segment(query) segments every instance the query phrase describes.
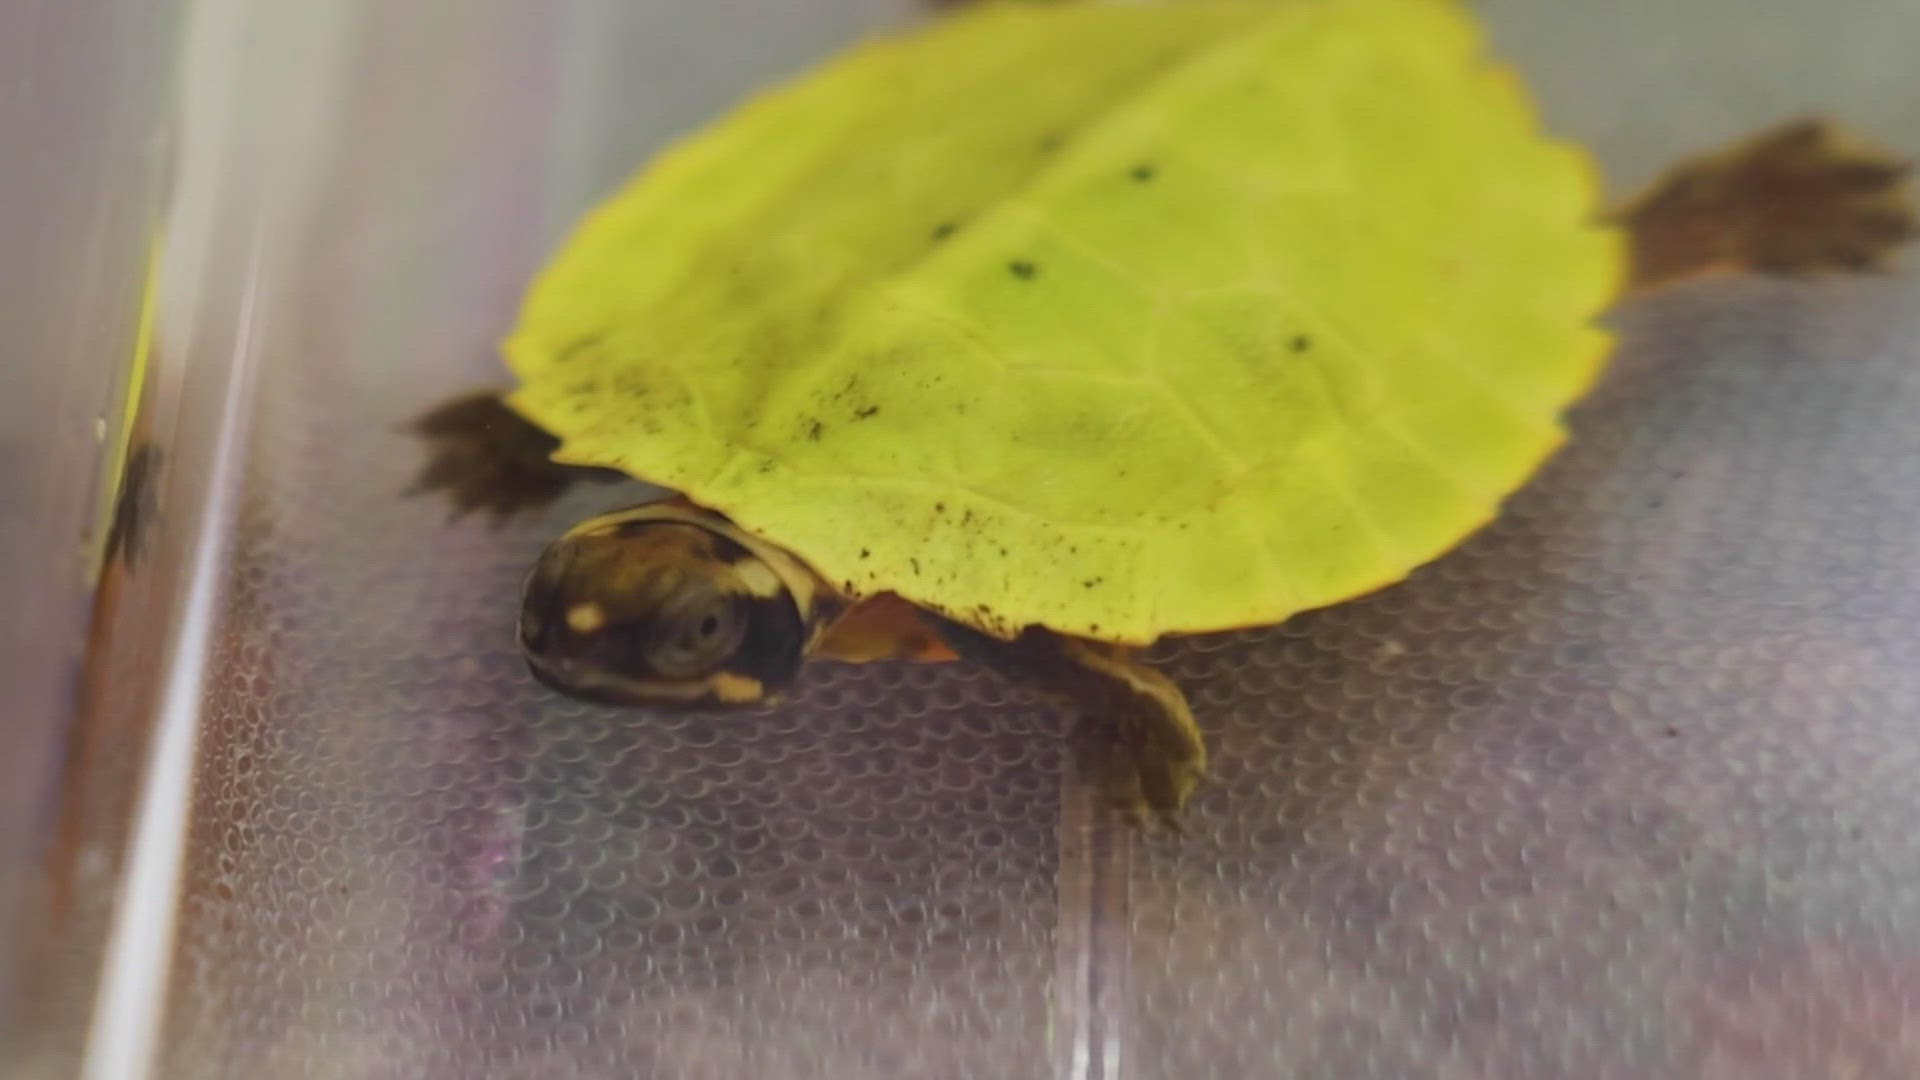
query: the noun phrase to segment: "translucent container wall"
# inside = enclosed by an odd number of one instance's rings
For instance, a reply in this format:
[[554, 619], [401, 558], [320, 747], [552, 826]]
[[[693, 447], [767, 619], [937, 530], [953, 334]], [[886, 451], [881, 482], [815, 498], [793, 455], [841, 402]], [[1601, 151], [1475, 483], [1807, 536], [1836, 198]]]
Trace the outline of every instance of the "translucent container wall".
[[[118, 446], [122, 438], [148, 256], [171, 165], [170, 138], [179, 10], [164, 0], [27, 0], [0, 5], [0, 242], [0, 596], [0, 835], [0, 1071], [11, 1075], [42, 1049], [28, 1034], [51, 1019], [43, 1005], [55, 985], [76, 988], [91, 980], [107, 903], [90, 903], [85, 929], [73, 929], [74, 869], [89, 866], [89, 899], [112, 893], [112, 863], [124, 839], [124, 827], [88, 824], [126, 815], [120, 794], [138, 779], [143, 762], [139, 720], [102, 734], [127, 735], [125, 750], [88, 758], [77, 745], [83, 668]], [[83, 1032], [85, 1007], [63, 1011], [61, 1041], [70, 1046]], [[156, 638], [167, 631], [157, 622], [139, 633]]]
[[[401, 494], [419, 458], [401, 424], [451, 393], [503, 379], [492, 353], [528, 276], [569, 221], [665, 139], [865, 30], [914, 16], [906, 0], [464, 0], [453, 3], [35, 0], [0, 7], [0, 423], [0, 573], [13, 603], [1, 618], [0, 865], [9, 919], [3, 1072], [32, 1077], [1382, 1077], [1913, 1077], [1920, 1065], [1920, 278], [1701, 282], [1621, 311], [1622, 351], [1559, 455], [1494, 526], [1399, 587], [1271, 629], [1170, 644], [1156, 653], [1194, 700], [1219, 762], [1177, 837], [1117, 828], [1076, 772], [1069, 725], [1024, 689], [967, 669], [821, 666], [783, 706], [727, 716], [641, 716], [559, 700], [527, 677], [511, 643], [519, 575], [555, 531], [638, 493], [601, 487], [497, 530]], [[1920, 9], [1907, 0], [1642, 0], [1589, 6], [1493, 0], [1479, 5], [1560, 132], [1588, 143], [1622, 194], [1672, 159], [1791, 115], [1824, 111], [1905, 152], [1920, 152]], [[94, 575], [123, 435], [154, 450], [137, 557]], [[149, 251], [157, 251], [151, 349], [133, 364]]]

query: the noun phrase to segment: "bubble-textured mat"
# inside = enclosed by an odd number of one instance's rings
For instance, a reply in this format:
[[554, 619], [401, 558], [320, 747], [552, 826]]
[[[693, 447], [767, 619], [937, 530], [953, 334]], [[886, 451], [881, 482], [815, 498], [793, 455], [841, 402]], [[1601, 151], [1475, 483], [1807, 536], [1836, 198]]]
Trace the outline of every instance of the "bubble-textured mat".
[[[1213, 737], [1218, 764], [1179, 838], [1109, 836], [1082, 863], [1060, 857], [1065, 726], [1024, 693], [962, 668], [816, 666], [786, 706], [731, 716], [645, 716], [564, 702], [531, 683], [510, 644], [520, 571], [562, 521], [619, 498], [604, 489], [499, 534], [395, 497], [408, 449], [306, 414], [301, 393], [264, 412], [273, 438], [244, 518], [206, 745], [189, 922], [183, 1053], [226, 1039], [253, 1049], [232, 1075], [511, 1076], [1045, 1076], [1076, 1032], [1124, 1039], [1136, 1076], [1699, 1075], [1900, 1075], [1920, 1067], [1910, 1002], [1920, 987], [1920, 669], [1911, 662], [1920, 615], [1920, 323], [1908, 284], [1718, 282], [1633, 308], [1620, 364], [1576, 415], [1574, 440], [1494, 526], [1401, 586], [1264, 631], [1197, 640], [1161, 650]], [[1105, 973], [1090, 1026], [1056, 1015], [1075, 987], [1073, 948]]]
[[[785, 706], [728, 716], [643, 716], [565, 702], [531, 682], [511, 645], [519, 578], [546, 538], [623, 495], [605, 487], [497, 531], [398, 495], [418, 458], [394, 425], [467, 382], [442, 356], [489, 333], [385, 300], [384, 287], [441, 266], [451, 306], [510, 303], [511, 293], [432, 242], [471, 229], [457, 202], [400, 258], [373, 259], [375, 210], [343, 198], [268, 317], [201, 747], [184, 920], [166, 1036], [166, 1075], [202, 1077], [976, 1078], [1907, 1077], [1920, 1074], [1920, 285], [1912, 275], [1849, 282], [1704, 282], [1622, 311], [1622, 355], [1573, 420], [1574, 438], [1493, 526], [1398, 587], [1267, 630], [1189, 641], [1157, 652], [1194, 701], [1218, 762], [1179, 836], [1136, 837], [1104, 826], [1075, 779], [1067, 725], [1021, 689], [962, 668], [816, 666]], [[415, 166], [369, 153], [339, 167], [373, 192]], [[484, 161], [484, 132], [441, 165], [466, 176]], [[1616, 159], [1664, 158], [1658, 139], [1621, 137]], [[1564, 103], [1585, 69], [1540, 63]], [[386, 374], [415, 355], [443, 369], [420, 379]], [[1604, 129], [1579, 102], [1558, 114]]]

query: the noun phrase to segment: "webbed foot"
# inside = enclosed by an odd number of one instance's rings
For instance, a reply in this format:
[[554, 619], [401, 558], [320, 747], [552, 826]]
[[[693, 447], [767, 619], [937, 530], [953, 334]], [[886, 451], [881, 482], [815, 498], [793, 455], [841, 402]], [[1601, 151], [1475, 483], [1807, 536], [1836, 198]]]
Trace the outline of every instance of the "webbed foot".
[[493, 392], [457, 397], [412, 420], [408, 428], [426, 443], [426, 460], [406, 494], [444, 490], [456, 519], [476, 510], [488, 512], [496, 523], [522, 511], [540, 509], [558, 498], [573, 484], [582, 480], [608, 481], [624, 478], [618, 471], [559, 464], [549, 459], [559, 441], [514, 412]]
[[1827, 271], [1870, 271], [1883, 268], [1900, 246], [1920, 232], [1910, 177], [1911, 163], [1855, 140], [1825, 121], [1803, 120], [1777, 127], [1723, 152], [1682, 162], [1614, 215], [1630, 232], [1632, 291], [1642, 291], [1701, 274], [1722, 271], [1793, 275]]
[[958, 657], [988, 666], [1012, 678], [1032, 684], [1091, 722], [1108, 727], [1113, 737], [1105, 741], [1093, 771], [1104, 795], [1141, 825], [1158, 822], [1179, 833], [1179, 814], [1206, 772], [1206, 744], [1179, 687], [1124, 646], [1069, 637], [1033, 627], [1011, 642], [942, 618], [929, 617]]
[[1206, 772], [1206, 745], [1183, 694], [1169, 678], [1140, 659], [1132, 649], [1066, 637], [1057, 639], [1064, 661], [1078, 669], [1064, 674], [1072, 687], [1065, 693], [1092, 721], [1114, 723], [1119, 754], [1102, 777], [1106, 795], [1143, 826], [1153, 821], [1180, 833], [1179, 814]]

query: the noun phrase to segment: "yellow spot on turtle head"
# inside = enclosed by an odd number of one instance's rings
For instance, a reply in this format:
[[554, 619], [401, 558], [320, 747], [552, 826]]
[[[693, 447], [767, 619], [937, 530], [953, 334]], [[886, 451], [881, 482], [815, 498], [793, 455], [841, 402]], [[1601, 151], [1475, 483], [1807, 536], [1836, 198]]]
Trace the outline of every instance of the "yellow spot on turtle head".
[[598, 603], [584, 602], [567, 609], [566, 620], [569, 627], [575, 634], [586, 635], [595, 633], [606, 625], [607, 619], [605, 611]]
[[753, 559], [736, 564], [733, 569], [741, 585], [749, 596], [761, 598], [770, 598], [780, 596], [786, 591], [786, 587], [777, 573], [763, 562]]
[[755, 678], [731, 672], [722, 672], [713, 676], [710, 683], [713, 693], [720, 701], [735, 704], [742, 704], [760, 700], [764, 694], [764, 687], [761, 681]]

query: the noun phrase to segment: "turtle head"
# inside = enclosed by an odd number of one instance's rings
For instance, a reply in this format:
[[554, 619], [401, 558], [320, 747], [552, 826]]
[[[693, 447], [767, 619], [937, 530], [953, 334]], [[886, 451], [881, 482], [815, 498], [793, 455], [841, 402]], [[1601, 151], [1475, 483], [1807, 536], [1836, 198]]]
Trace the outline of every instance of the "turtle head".
[[534, 675], [555, 690], [580, 699], [609, 704], [683, 708], [745, 705], [769, 700], [794, 677], [812, 642], [840, 606], [820, 580], [793, 556], [744, 532], [720, 515], [673, 501], [645, 505], [592, 518], [572, 528], [546, 549], [524, 585], [519, 641]]

